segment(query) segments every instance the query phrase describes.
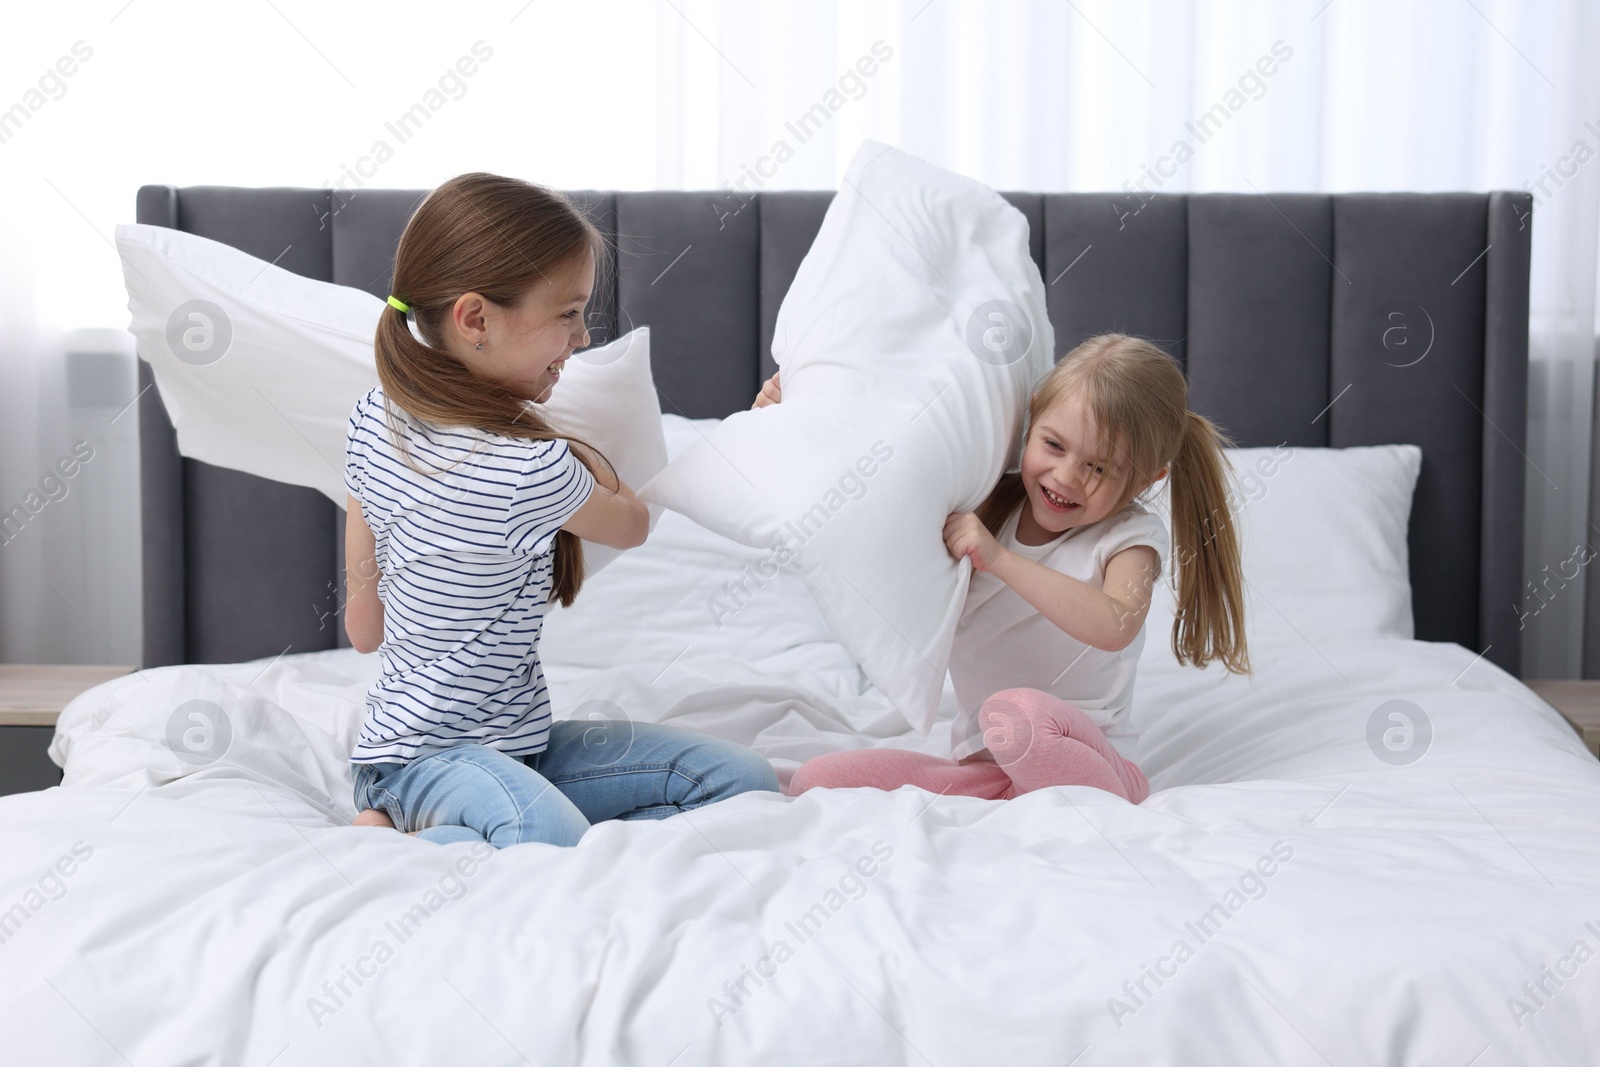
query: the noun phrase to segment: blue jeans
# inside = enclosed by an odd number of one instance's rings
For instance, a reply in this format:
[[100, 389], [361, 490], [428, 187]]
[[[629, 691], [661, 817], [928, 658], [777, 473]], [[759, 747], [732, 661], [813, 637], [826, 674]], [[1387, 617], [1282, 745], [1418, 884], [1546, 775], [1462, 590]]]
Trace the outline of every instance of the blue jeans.
[[384, 810], [397, 829], [437, 843], [486, 841], [497, 848], [525, 842], [575, 845], [591, 823], [608, 819], [660, 819], [750, 790], [779, 791], [775, 773], [767, 760], [746, 746], [679, 728], [627, 721], [602, 725], [580, 720], [554, 721], [545, 751], [519, 758], [482, 745], [466, 744], [433, 752], [408, 762], [360, 763], [353, 774], [356, 809]]

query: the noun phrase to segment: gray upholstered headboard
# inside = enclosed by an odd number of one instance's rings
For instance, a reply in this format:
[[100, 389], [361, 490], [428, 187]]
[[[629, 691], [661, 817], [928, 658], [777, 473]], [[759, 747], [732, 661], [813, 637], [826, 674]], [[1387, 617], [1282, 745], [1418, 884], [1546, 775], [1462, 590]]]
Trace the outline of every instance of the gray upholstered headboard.
[[[1419, 639], [1456, 641], [1517, 674], [1521, 657], [1516, 610], [1521, 587], [1531, 198], [1524, 192], [1484, 194], [1208, 195], [1004, 194], [1030, 221], [1032, 251], [1045, 279], [1059, 356], [1087, 336], [1112, 329], [1156, 339], [1187, 368], [1193, 408], [1218, 422], [1242, 445], [1345, 446], [1415, 442], [1424, 454], [1409, 536], [1415, 627]], [[231, 661], [342, 646], [342, 513], [318, 493], [181, 458], [160, 396], [151, 388], [140, 398], [144, 557], [144, 665]], [[740, 199], [721, 192], [574, 192], [617, 246], [616, 270], [591, 307], [591, 337], [600, 344], [637, 325], [652, 325], [652, 363], [664, 410], [694, 417], [723, 416], [748, 406], [771, 364], [770, 341], [781, 300], [820, 225], [832, 192], [769, 192]], [[394, 248], [420, 191], [146, 186], [138, 193], [137, 220], [209, 236], [304, 275], [386, 295]], [[141, 361], [141, 389], [152, 379]]]

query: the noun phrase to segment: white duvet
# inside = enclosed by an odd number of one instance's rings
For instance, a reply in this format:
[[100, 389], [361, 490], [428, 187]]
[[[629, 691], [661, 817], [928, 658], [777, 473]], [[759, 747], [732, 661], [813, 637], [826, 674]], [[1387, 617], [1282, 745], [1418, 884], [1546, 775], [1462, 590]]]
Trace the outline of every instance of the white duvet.
[[[576, 848], [435, 846], [388, 830], [354, 828], [347, 762], [376, 658], [343, 650], [246, 664], [150, 670], [87, 692], [64, 712], [52, 752], [66, 764], [63, 787], [0, 799], [0, 1063], [40, 1065], [711, 1064], [1574, 1064], [1600, 1060], [1600, 769], [1559, 716], [1506, 674], [1460, 646], [1389, 639], [1305, 642], [1289, 631], [1254, 644], [1254, 681], [1177, 667], [1160, 632], [1150, 634], [1135, 697], [1152, 797], [1138, 807], [1087, 787], [1040, 791], [1009, 802], [857, 790], [748, 795], [659, 822], [599, 823]], [[713, 732], [757, 747], [787, 777], [803, 758], [839, 747], [880, 743], [946, 752], [951, 699], [931, 737], [915, 736], [828, 636], [796, 577], [781, 572], [718, 628], [705, 604], [756, 553], [717, 541], [669, 513], [645, 550], [624, 555], [549, 623], [543, 651], [560, 715], [625, 715]], [[222, 707], [232, 736], [220, 760], [187, 763], [167, 741], [174, 712], [192, 699]], [[1401, 719], [1368, 726], [1380, 704], [1409, 700], [1411, 763], [1379, 759], [1407, 740]]]

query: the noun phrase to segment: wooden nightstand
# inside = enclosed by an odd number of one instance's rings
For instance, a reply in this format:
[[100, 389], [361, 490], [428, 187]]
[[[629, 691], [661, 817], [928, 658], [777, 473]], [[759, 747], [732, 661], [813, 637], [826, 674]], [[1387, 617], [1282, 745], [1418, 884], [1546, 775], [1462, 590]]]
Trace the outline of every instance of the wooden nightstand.
[[1537, 680], [1524, 683], [1559, 712], [1574, 728], [1591, 751], [1600, 757], [1600, 680]]
[[0, 795], [37, 790], [60, 784], [61, 772], [47, 754], [59, 713], [72, 699], [96, 685], [130, 673], [133, 669], [127, 666], [45, 665], [0, 665]]

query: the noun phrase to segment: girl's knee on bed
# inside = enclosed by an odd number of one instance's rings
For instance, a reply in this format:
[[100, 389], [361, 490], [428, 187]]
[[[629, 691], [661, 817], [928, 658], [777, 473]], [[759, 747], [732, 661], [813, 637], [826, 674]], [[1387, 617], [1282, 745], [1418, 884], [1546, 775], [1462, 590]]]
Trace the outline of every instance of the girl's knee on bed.
[[443, 827], [463, 827], [498, 848], [520, 843], [537, 842], [566, 846], [577, 844], [590, 824], [573, 803], [540, 774], [515, 757], [482, 745], [460, 745], [419, 757], [400, 768], [385, 773], [370, 790], [378, 807], [384, 808], [397, 827], [439, 842], [466, 838]]

